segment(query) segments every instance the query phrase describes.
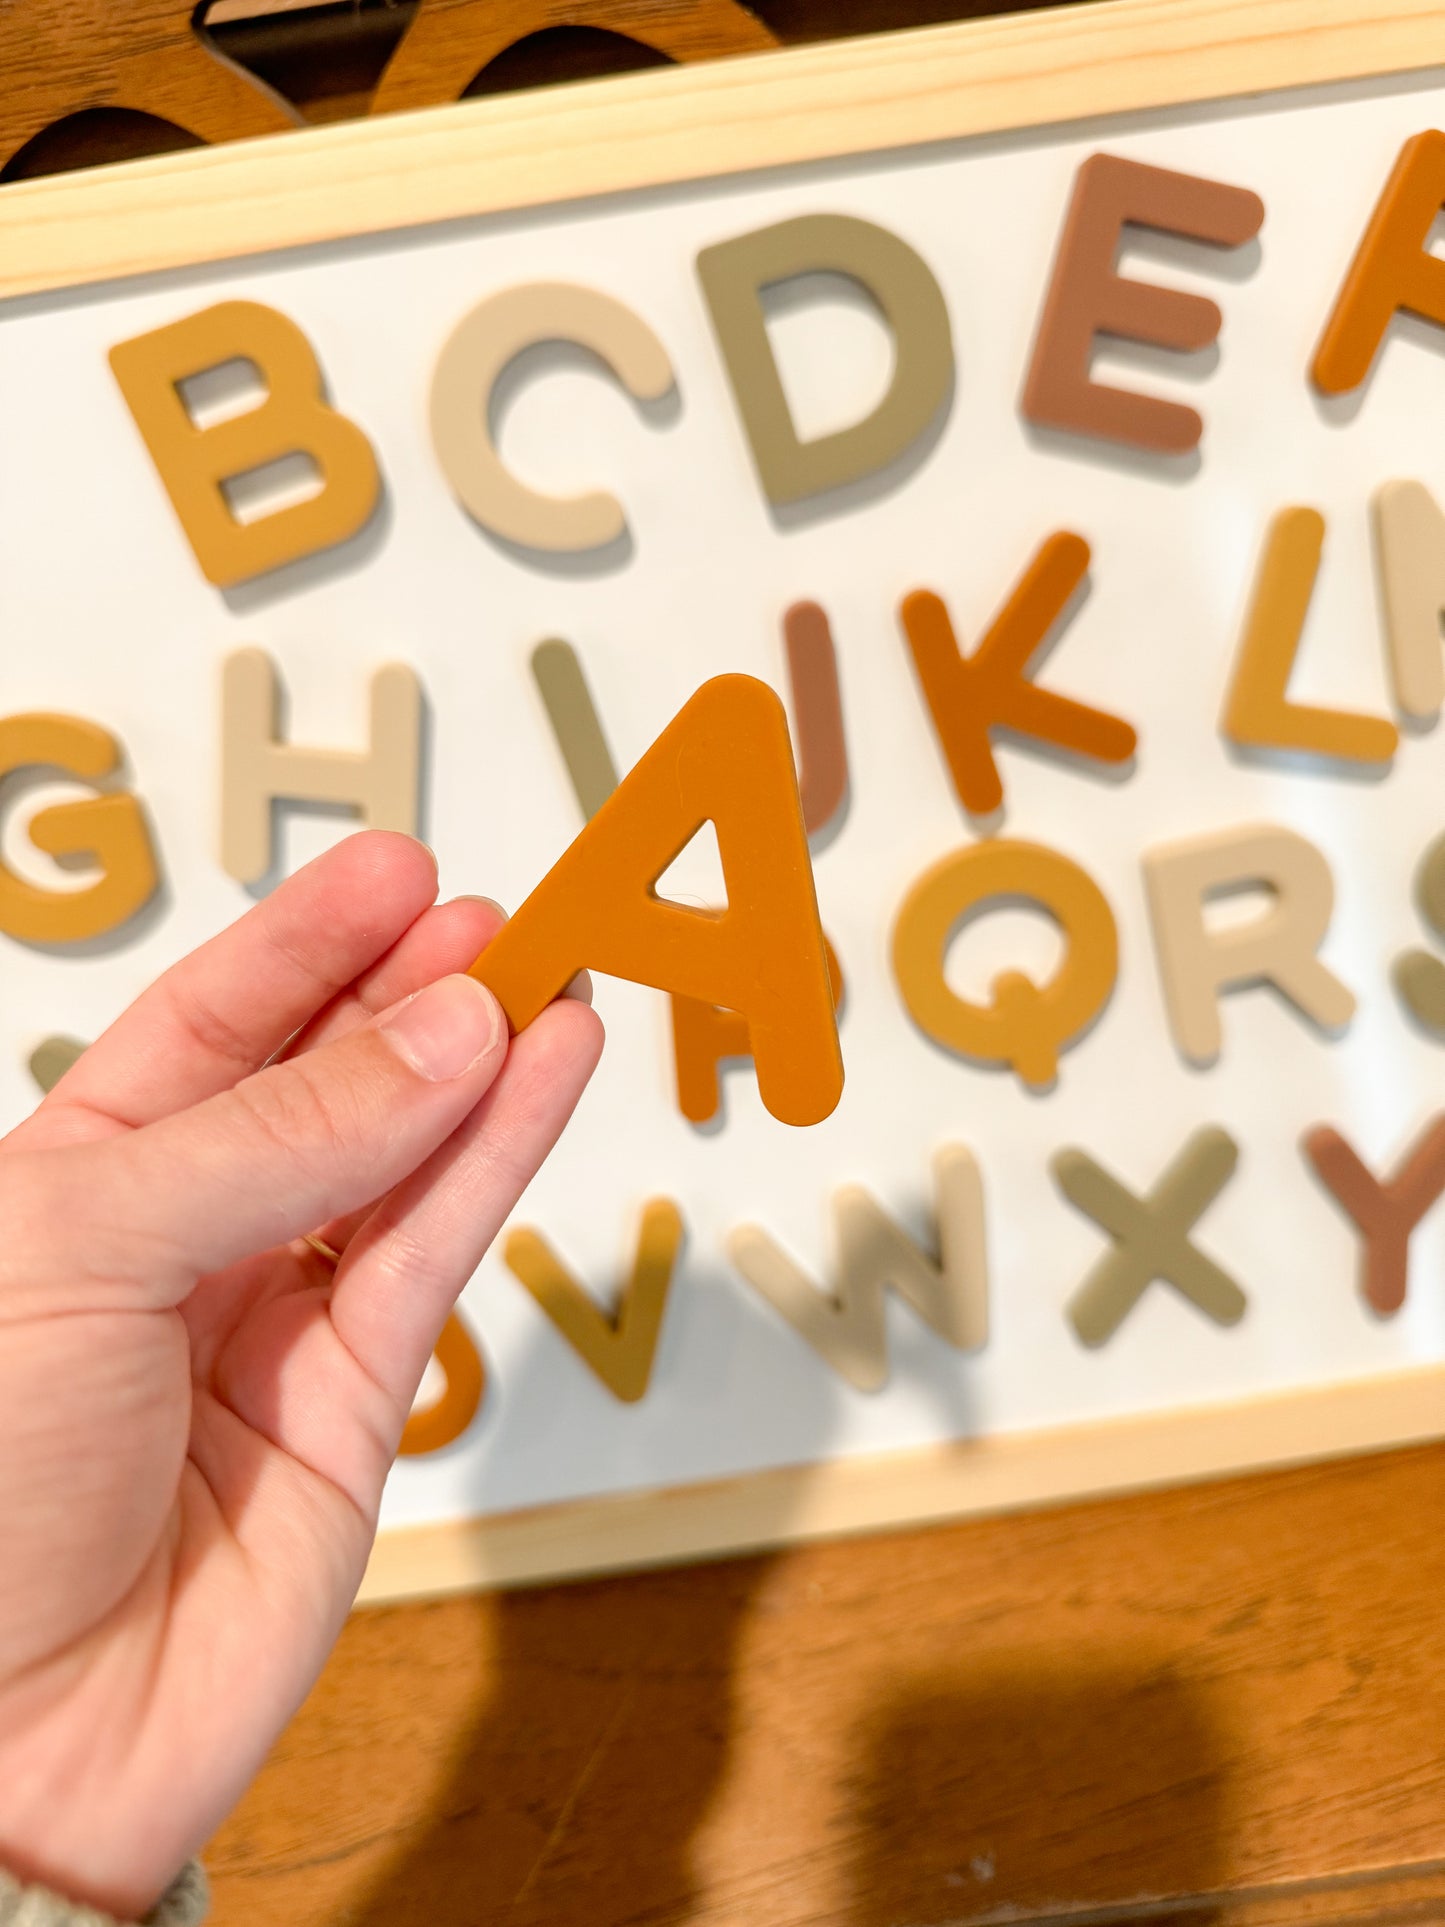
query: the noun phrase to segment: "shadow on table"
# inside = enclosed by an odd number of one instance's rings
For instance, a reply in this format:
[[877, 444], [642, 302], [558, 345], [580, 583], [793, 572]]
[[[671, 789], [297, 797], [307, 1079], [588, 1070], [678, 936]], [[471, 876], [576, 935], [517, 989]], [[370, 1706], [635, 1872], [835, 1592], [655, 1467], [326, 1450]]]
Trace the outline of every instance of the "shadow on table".
[[[347, 1920], [368, 1927], [672, 1927], [712, 1913], [700, 1888], [692, 1845], [726, 1776], [733, 1721], [732, 1663], [739, 1636], [777, 1564], [769, 1559], [476, 1602], [490, 1621], [500, 1684], [462, 1744], [427, 1833], [404, 1852]], [[964, 1922], [1127, 1911], [1136, 1927], [1153, 1916], [1152, 1903], [1217, 1892], [1227, 1881], [1219, 1736], [1191, 1690], [1167, 1674], [1070, 1673], [1068, 1653], [1039, 1656], [1035, 1677], [969, 1679], [966, 1656], [948, 1681], [903, 1683], [869, 1713], [841, 1770], [834, 1827], [847, 1902], [828, 1927], [957, 1927]], [[802, 1923], [803, 1915], [770, 1912], [761, 1860], [757, 1904], [745, 1927]], [[1169, 1915], [1184, 1927], [1206, 1927], [1216, 1915], [1207, 1904]]]
[[431, 1807], [435, 1817], [346, 1918], [359, 1927], [604, 1927], [689, 1920], [699, 1896], [691, 1846], [723, 1779], [731, 1743], [733, 1660], [737, 1641], [772, 1562], [763, 1560], [693, 1571], [499, 1596], [476, 1603], [498, 1685], [478, 1712]]
[[[1217, 1892], [1228, 1882], [1225, 1739], [1199, 1689], [1170, 1670], [1116, 1657], [1102, 1665], [1074, 1652], [1043, 1650], [1019, 1654], [1008, 1671], [996, 1659], [975, 1678], [963, 1653], [947, 1678], [908, 1682], [868, 1714], [853, 1738], [857, 1775], [849, 1781], [849, 1907], [837, 1927], [940, 1927], [968, 1921], [1127, 1913], [1133, 1927], [1153, 1918], [1153, 1905]], [[1168, 1913], [1181, 1927], [1202, 1927], [1216, 1916], [1208, 1904]]]
[[[728, 1778], [736, 1731], [739, 1649], [766, 1614], [779, 1612], [846, 1662], [848, 1628], [822, 1603], [802, 1611], [780, 1557], [766, 1557], [477, 1598], [469, 1602], [488, 1682], [427, 1805], [430, 1817], [345, 1911], [349, 1927], [664, 1927], [725, 1917], [709, 1902], [696, 1844]], [[996, 1623], [970, 1653], [968, 1602], [958, 1601], [959, 1645], [922, 1674], [905, 1637], [832, 1775], [829, 1864], [841, 1870], [844, 1902], [830, 1917], [806, 1915], [810, 1927], [932, 1927], [1210, 1891], [1222, 1883], [1221, 1741], [1194, 1689], [1143, 1654], [1000, 1646]], [[807, 1376], [808, 1428], [822, 1456], [836, 1432], [847, 1388], [822, 1369]], [[894, 1372], [918, 1376], [934, 1398], [957, 1398], [958, 1374], [935, 1373], [921, 1333], [895, 1347]], [[736, 1927], [801, 1927], [804, 1916], [769, 1910], [768, 1852], [760, 1847], [754, 1896]]]
[[[732, 1745], [738, 1649], [778, 1563], [767, 1556], [488, 1596], [470, 1600], [490, 1690], [469, 1718], [420, 1835], [413, 1833], [377, 1881], [347, 1911], [352, 1927], [606, 1927], [689, 1920], [699, 1895], [692, 1845], [722, 1785]], [[810, 1458], [826, 1455], [849, 1390], [822, 1365], [803, 1376], [792, 1418]], [[510, 1363], [503, 1395], [526, 1403], [539, 1355]], [[759, 1523], [758, 1542], [787, 1537], [788, 1516]], [[705, 1294], [730, 1282], [694, 1270], [689, 1290]], [[801, 1343], [784, 1330], [781, 1343]]]

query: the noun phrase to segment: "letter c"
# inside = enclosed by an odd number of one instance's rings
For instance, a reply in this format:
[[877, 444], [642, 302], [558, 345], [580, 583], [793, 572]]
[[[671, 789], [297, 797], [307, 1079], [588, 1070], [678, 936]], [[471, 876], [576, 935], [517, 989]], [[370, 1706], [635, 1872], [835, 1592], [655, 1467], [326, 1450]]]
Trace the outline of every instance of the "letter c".
[[604, 293], [574, 284], [531, 283], [504, 290], [479, 303], [460, 323], [444, 347], [434, 375], [429, 409], [434, 450], [455, 493], [471, 517], [491, 533], [524, 547], [555, 553], [575, 553], [604, 546], [625, 534], [627, 523], [621, 504], [605, 490], [553, 497], [527, 487], [505, 467], [492, 441], [489, 424], [490, 400], [501, 373], [526, 349], [544, 341], [572, 342], [595, 353], [637, 402], [660, 400], [675, 386], [672, 366], [660, 340], [632, 309]]

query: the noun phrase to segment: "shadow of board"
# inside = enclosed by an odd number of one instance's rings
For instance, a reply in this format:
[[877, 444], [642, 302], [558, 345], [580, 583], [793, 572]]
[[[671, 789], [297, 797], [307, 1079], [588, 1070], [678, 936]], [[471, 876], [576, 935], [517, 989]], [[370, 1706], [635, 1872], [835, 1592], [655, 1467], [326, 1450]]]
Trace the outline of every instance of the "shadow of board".
[[1208, 1899], [1228, 1885], [1227, 1743], [1213, 1706], [1199, 1685], [1142, 1655], [1092, 1658], [1068, 1646], [1023, 1650], [1008, 1655], [993, 1649], [980, 1665], [962, 1651], [950, 1672], [900, 1682], [895, 1694], [868, 1712], [852, 1740], [856, 1768], [849, 1784], [847, 1888], [852, 1900], [837, 1927], [956, 1927], [965, 1922], [1084, 1916], [1097, 1920], [1127, 1917], [1135, 1927], [1159, 1918], [1203, 1927], [1220, 1916]]
[[[482, 1658], [484, 1690], [454, 1721], [456, 1735], [439, 1783], [426, 1795], [426, 1816], [364, 1891], [348, 1898], [349, 1927], [640, 1927], [695, 1920], [707, 1904], [696, 1844], [729, 1772], [737, 1734], [737, 1681], [749, 1630], [760, 1621], [785, 1553], [448, 1601], [445, 1613], [460, 1612]], [[799, 1459], [826, 1458], [854, 1392], [811, 1355], [803, 1340], [746, 1295], [736, 1300], [740, 1323], [693, 1322], [688, 1310], [738, 1290], [736, 1279], [708, 1263], [688, 1268], [662, 1330], [656, 1384], [674, 1378], [681, 1356], [705, 1347], [711, 1368], [741, 1382], [752, 1318], [764, 1320], [768, 1342], [798, 1348], [793, 1416], [809, 1442]], [[894, 1306], [889, 1319], [894, 1380], [913, 1378], [938, 1408], [943, 1429], [968, 1430], [973, 1398], [966, 1360], [942, 1347], [910, 1313]], [[539, 1317], [534, 1343], [491, 1388], [490, 1397], [537, 1409], [545, 1381], [563, 1417], [571, 1400], [556, 1401], [556, 1336]], [[795, 1500], [780, 1498], [778, 1516], [757, 1523], [758, 1539], [786, 1538]], [[928, 1207], [921, 1196], [899, 1215], [917, 1236]], [[413, 1641], [426, 1642], [426, 1608], [407, 1609]], [[843, 1636], [830, 1616], [812, 1621], [821, 1640]], [[578, 1364], [577, 1398], [589, 1395], [585, 1368]], [[628, 1413], [646, 1424], [645, 1405]], [[439, 1720], [436, 1703], [421, 1716]]]
[[443, 1784], [429, 1803], [429, 1819], [345, 1916], [359, 1927], [606, 1927], [691, 1920], [702, 1897], [692, 1847], [725, 1777], [734, 1734], [734, 1663], [740, 1639], [775, 1561], [768, 1558], [477, 1598], [469, 1603], [479, 1642], [490, 1652], [490, 1689], [468, 1716]]
[[[484, 1656], [482, 1693], [463, 1713], [424, 1819], [345, 1912], [353, 1927], [670, 1927], [721, 1919], [747, 1894], [747, 1927], [822, 1927], [821, 1898], [837, 1899], [827, 1927], [959, 1927], [959, 1923], [1122, 1909], [1141, 1919], [1227, 1884], [1226, 1742], [1208, 1693], [1144, 1650], [1090, 1652], [1028, 1624], [1007, 1640], [985, 1615], [972, 1642], [969, 1600], [954, 1601], [955, 1637], [941, 1637], [934, 1613], [915, 1639], [904, 1622], [882, 1646], [877, 1632], [907, 1596], [860, 1623], [857, 1599], [809, 1600], [803, 1649], [749, 1658], [752, 1629], [791, 1611], [782, 1553], [468, 1599], [464, 1634]], [[826, 1777], [801, 1796], [830, 1846], [815, 1879], [766, 1842], [784, 1816], [758, 1811], [758, 1864], [738, 1867], [725, 1895], [710, 1891], [699, 1845], [735, 1764], [766, 1798], [754, 1750], [808, 1728], [822, 1653], [847, 1668], [852, 1639], [866, 1642], [869, 1684], [836, 1690], [867, 1695], [828, 1756]], [[817, 1457], [826, 1455], [851, 1392], [823, 1370], [804, 1379]], [[930, 1375], [905, 1317], [895, 1323], [894, 1375]], [[524, 1397], [551, 1334], [539, 1330], [535, 1347], [498, 1394]], [[740, 1729], [743, 1695], [775, 1702], [764, 1729]], [[411, 1608], [410, 1639], [426, 1644], [425, 1609]], [[1188, 1911], [1195, 1927], [1214, 1918], [1205, 1899]]]
[[[1228, 1882], [1227, 1742], [1210, 1693], [1143, 1649], [1090, 1651], [1031, 1622], [1010, 1639], [985, 1615], [976, 1625], [966, 1597], [947, 1611], [954, 1635], [929, 1610], [910, 1633], [905, 1590], [860, 1622], [858, 1596], [813, 1599], [800, 1619], [778, 1554], [468, 1599], [463, 1632], [483, 1656], [483, 1691], [464, 1709], [422, 1822], [345, 1910], [352, 1927], [662, 1927], [726, 1919], [745, 1895], [749, 1927], [940, 1927], [1081, 1912], [1180, 1919], [1179, 1902], [1218, 1893]], [[757, 1810], [758, 1860], [734, 1868], [725, 1893], [711, 1890], [700, 1843], [735, 1770], [765, 1799], [756, 1745], [787, 1746], [815, 1724], [807, 1706], [834, 1665], [847, 1668], [852, 1640], [867, 1642], [868, 1682], [860, 1711], [832, 1742], [833, 1721], [820, 1709], [819, 1748], [803, 1748], [798, 1767], [828, 1768], [800, 1797], [828, 1848], [817, 1874], [767, 1841], [787, 1816]], [[849, 1392], [824, 1372], [804, 1381], [818, 1457], [826, 1454]], [[543, 1332], [499, 1394], [525, 1397], [551, 1334]], [[763, 1727], [741, 1728], [744, 1697], [773, 1703]], [[921, 1364], [909, 1333], [893, 1351], [896, 1377]], [[806, 1630], [806, 1648], [779, 1645], [777, 1613]], [[426, 1609], [410, 1609], [409, 1644], [426, 1646]], [[758, 1625], [773, 1624], [768, 1661], [749, 1653]], [[1204, 1897], [1186, 1911], [1192, 1927], [1217, 1918]], [[877, 1633], [893, 1613], [904, 1615], [885, 1643]]]
[[[477, 1711], [429, 1824], [346, 1917], [358, 1927], [482, 1927], [669, 1927], [726, 1917], [702, 1886], [693, 1845], [725, 1781], [735, 1736], [734, 1669], [743, 1632], [774, 1578], [777, 1557], [476, 1600], [495, 1640], [494, 1693]], [[1197, 1686], [1143, 1660], [1097, 1664], [1058, 1648], [974, 1665], [962, 1650], [949, 1672], [892, 1679], [860, 1722], [817, 1800], [831, 1845], [817, 1890], [841, 1896], [827, 1927], [933, 1927], [1074, 1915], [1183, 1920], [1200, 1927], [1220, 1917], [1208, 1898], [1228, 1885], [1224, 1738]], [[742, 1868], [729, 1900], [750, 1892], [747, 1927], [822, 1927], [806, 1877], [767, 1882], [768, 1848], [760, 1845], [758, 1866]], [[841, 1629], [818, 1622], [818, 1639], [838, 1641]]]
[[[481, 1595], [445, 1607], [461, 1611], [483, 1661], [484, 1691], [456, 1722], [456, 1738], [440, 1783], [429, 1792], [423, 1825], [410, 1831], [387, 1866], [347, 1907], [349, 1927], [617, 1927], [691, 1920], [702, 1896], [693, 1845], [723, 1782], [733, 1747], [738, 1650], [779, 1559], [762, 1557]], [[532, 1345], [489, 1388], [484, 1427], [504, 1400], [539, 1411], [545, 1384], [555, 1395], [558, 1337], [539, 1317]], [[663, 1384], [689, 1340], [688, 1302], [726, 1286], [706, 1264], [678, 1278], [659, 1342], [654, 1384]], [[821, 1457], [834, 1436], [846, 1388], [821, 1366], [804, 1379], [805, 1423]], [[576, 1361], [576, 1399], [597, 1396], [585, 1367]], [[410, 1608], [424, 1642], [426, 1608]], [[645, 1403], [625, 1415], [647, 1424]], [[783, 1328], [782, 1342], [802, 1344]]]

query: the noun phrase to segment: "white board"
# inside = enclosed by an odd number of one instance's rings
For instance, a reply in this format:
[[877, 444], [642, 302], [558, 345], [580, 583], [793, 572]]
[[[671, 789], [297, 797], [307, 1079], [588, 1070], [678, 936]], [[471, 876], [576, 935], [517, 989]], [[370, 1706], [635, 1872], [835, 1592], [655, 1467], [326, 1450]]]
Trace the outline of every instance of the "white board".
[[[0, 703], [91, 716], [120, 734], [155, 827], [168, 887], [164, 904], [124, 944], [79, 955], [0, 948], [0, 1109], [9, 1124], [34, 1103], [25, 1056], [50, 1031], [92, 1036], [159, 970], [248, 906], [215, 859], [219, 663], [239, 645], [261, 644], [285, 673], [296, 740], [360, 744], [369, 671], [398, 657], [419, 671], [432, 711], [425, 826], [448, 892], [482, 891], [516, 907], [581, 826], [527, 663], [537, 640], [558, 634], [579, 649], [620, 765], [634, 761], [701, 681], [730, 669], [782, 683], [781, 615], [800, 598], [824, 604], [838, 645], [852, 788], [847, 820], [815, 865], [821, 910], [847, 979], [844, 1102], [823, 1126], [793, 1132], [765, 1115], [750, 1071], [728, 1076], [725, 1129], [699, 1134], [676, 1111], [665, 999], [634, 986], [599, 984], [609, 1049], [573, 1127], [521, 1207], [604, 1300], [627, 1269], [641, 1201], [660, 1192], [682, 1205], [689, 1239], [648, 1397], [623, 1407], [593, 1378], [494, 1254], [467, 1287], [463, 1312], [484, 1346], [490, 1388], [476, 1427], [445, 1453], [397, 1465], [386, 1491], [383, 1528], [433, 1524], [966, 1439], [1005, 1437], [1373, 1379], [1445, 1361], [1445, 1210], [1415, 1233], [1407, 1306], [1383, 1321], [1361, 1302], [1357, 1237], [1299, 1154], [1301, 1132], [1331, 1122], [1377, 1171], [1392, 1164], [1437, 1109], [1445, 1054], [1403, 1011], [1388, 981], [1393, 958], [1423, 941], [1411, 877], [1445, 818], [1445, 736], [1410, 732], [1383, 780], [1240, 760], [1217, 723], [1266, 527], [1279, 508], [1310, 504], [1329, 518], [1326, 559], [1292, 694], [1331, 705], [1391, 713], [1366, 509], [1382, 481], [1418, 477], [1445, 496], [1445, 336], [1398, 325], [1358, 408], [1322, 404], [1306, 378], [1310, 354], [1401, 143], [1445, 114], [1438, 84], [1352, 86], [931, 147], [339, 243], [10, 303], [0, 317]], [[1006, 831], [1063, 849], [1102, 885], [1120, 925], [1121, 975], [1108, 1009], [1044, 1097], [938, 1050], [907, 1019], [888, 964], [889, 931], [904, 893], [929, 864], [976, 836], [954, 798], [898, 625], [903, 594], [935, 588], [971, 647], [1041, 540], [1064, 528], [1093, 545], [1092, 587], [1040, 680], [1137, 723], [1142, 748], [1123, 782], [1005, 744]], [[959, 376], [947, 421], [924, 461], [874, 497], [786, 526], [767, 512], [708, 324], [693, 261], [706, 244], [812, 211], [862, 215], [902, 235], [938, 277], [951, 315]], [[315, 345], [337, 405], [367, 429], [386, 475], [382, 519], [347, 549], [227, 596], [202, 580], [106, 362], [110, 345], [235, 295], [279, 307]], [[1173, 469], [1029, 432], [1017, 401], [1076, 168], [1099, 150], [1255, 189], [1268, 207], [1261, 243], [1238, 269], [1204, 251], [1149, 245], [1147, 279], [1213, 293], [1226, 311], [1220, 356], [1182, 378], [1171, 358], [1130, 359], [1125, 381], [1195, 401], [1207, 419], [1201, 460]], [[597, 373], [543, 358], [506, 413], [501, 447], [516, 470], [549, 490], [607, 483], [627, 506], [632, 552], [602, 572], [541, 567], [487, 538], [455, 503], [428, 441], [425, 404], [438, 349], [457, 320], [486, 294], [528, 280], [573, 280], [616, 294], [656, 329], [678, 370], [679, 406], [645, 417]], [[1230, 997], [1220, 1064], [1193, 1071], [1170, 1039], [1142, 884], [1140, 854], [1170, 839], [1259, 819], [1294, 827], [1327, 853], [1338, 897], [1324, 958], [1360, 998], [1349, 1033], [1329, 1041], [1267, 990]], [[929, 1156], [948, 1140], [975, 1150], [986, 1186], [993, 1331], [982, 1354], [960, 1357], [891, 1303], [892, 1378], [875, 1396], [852, 1392], [727, 1264], [725, 1234], [744, 1220], [764, 1224], [824, 1281], [833, 1268], [826, 1200], [840, 1182], [861, 1179], [912, 1231], [928, 1236]], [[1105, 1241], [1055, 1188], [1049, 1157], [1079, 1144], [1141, 1192], [1202, 1124], [1223, 1124], [1242, 1146], [1241, 1168], [1197, 1233], [1250, 1297], [1239, 1327], [1218, 1329], [1167, 1286], [1153, 1287], [1110, 1345], [1086, 1352], [1063, 1312]], [[857, 416], [888, 380], [888, 336], [860, 303], [823, 300], [774, 324], [787, 387], [805, 434]], [[1046, 972], [1057, 942], [1040, 919], [1006, 912], [971, 930], [953, 951], [949, 980], [978, 994], [1005, 963]], [[286, 816], [288, 869], [349, 827], [331, 818]], [[48, 791], [10, 812], [3, 848], [18, 870], [54, 882], [22, 828]]]

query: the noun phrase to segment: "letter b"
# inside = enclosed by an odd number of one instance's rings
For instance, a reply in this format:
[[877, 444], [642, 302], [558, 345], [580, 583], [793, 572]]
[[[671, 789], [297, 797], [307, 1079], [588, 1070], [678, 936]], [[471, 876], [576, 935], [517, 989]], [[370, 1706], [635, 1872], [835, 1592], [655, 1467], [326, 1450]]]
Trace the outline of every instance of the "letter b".
[[[328, 405], [318, 362], [302, 330], [276, 310], [249, 301], [231, 301], [113, 347], [110, 364], [206, 579], [224, 589], [344, 541], [366, 525], [380, 496], [380, 476], [371, 446], [362, 430]], [[313, 495], [247, 521], [236, 518], [225, 485], [298, 453], [314, 461], [321, 485]], [[182, 396], [180, 383], [236, 360], [255, 367], [268, 393], [258, 405], [209, 425], [197, 425]]]

